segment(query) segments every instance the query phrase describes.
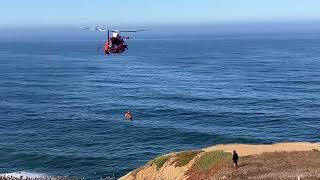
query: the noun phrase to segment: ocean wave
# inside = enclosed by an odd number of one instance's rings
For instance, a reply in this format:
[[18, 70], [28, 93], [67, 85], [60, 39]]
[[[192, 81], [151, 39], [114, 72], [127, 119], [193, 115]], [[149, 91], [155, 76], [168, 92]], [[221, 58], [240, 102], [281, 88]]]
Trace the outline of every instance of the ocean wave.
[[[53, 176], [50, 176], [46, 174], [42, 173], [38, 173], [22, 171], [15, 171], [17, 172], [6, 173], [0, 174], [0, 179], [3, 180], [67, 180], [84, 179], [84, 177], [80, 178], [74, 177]], [[113, 176], [109, 176], [102, 178], [102, 177], [99, 179], [108, 180], [115, 180], [115, 177]]]
[[0, 177], [16, 178], [25, 179], [30, 179], [28, 178], [34, 179], [45, 178], [50, 177], [46, 174], [42, 173], [38, 173], [22, 171], [18, 171], [16, 172], [6, 173], [0, 174]]

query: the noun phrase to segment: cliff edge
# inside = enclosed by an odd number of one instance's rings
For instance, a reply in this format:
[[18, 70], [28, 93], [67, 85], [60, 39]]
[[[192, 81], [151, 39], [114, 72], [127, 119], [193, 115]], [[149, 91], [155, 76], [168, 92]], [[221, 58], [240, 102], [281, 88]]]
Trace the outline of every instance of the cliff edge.
[[[199, 150], [173, 153], [157, 157], [149, 162], [144, 166], [135, 170], [120, 178], [120, 180], [200, 180], [223, 179], [309, 179], [320, 179], [320, 143], [308, 143], [301, 142], [297, 143], [284, 143], [269, 145], [249, 145], [241, 144], [219, 145]], [[236, 150], [240, 157], [238, 167], [234, 167], [232, 160], [232, 150]]]

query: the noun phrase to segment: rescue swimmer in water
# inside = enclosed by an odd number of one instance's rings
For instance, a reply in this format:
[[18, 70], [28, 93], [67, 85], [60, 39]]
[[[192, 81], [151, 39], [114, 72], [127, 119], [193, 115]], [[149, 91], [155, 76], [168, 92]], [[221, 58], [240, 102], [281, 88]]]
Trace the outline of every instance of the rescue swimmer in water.
[[125, 117], [128, 121], [132, 121], [132, 117], [133, 119], [131, 112], [129, 110], [125, 113]]
[[[147, 31], [145, 30], [139, 30], [129, 31], [111, 30], [102, 28], [98, 28], [92, 27], [93, 28], [83, 27], [79, 27], [82, 29], [97, 31], [103, 32], [107, 32], [108, 35], [107, 40], [104, 47], [104, 53], [108, 55], [114, 53], [115, 53], [119, 54], [125, 52], [127, 49], [128, 51], [128, 46], [125, 41], [127, 39], [129, 39], [129, 37], [121, 36], [120, 33], [123, 32], [131, 33], [136, 32]], [[112, 35], [110, 38], [110, 34], [112, 33]]]

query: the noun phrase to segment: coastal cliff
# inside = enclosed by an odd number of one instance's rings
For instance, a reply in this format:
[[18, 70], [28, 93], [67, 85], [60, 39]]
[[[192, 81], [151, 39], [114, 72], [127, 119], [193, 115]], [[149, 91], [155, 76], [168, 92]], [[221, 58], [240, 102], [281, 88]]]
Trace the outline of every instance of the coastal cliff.
[[[173, 153], [157, 157], [149, 162], [144, 166], [135, 170], [120, 178], [120, 180], [187, 180], [232, 179], [320, 179], [320, 143], [285, 143], [269, 145], [246, 145], [242, 144], [220, 145], [215, 146], [199, 150]], [[234, 166], [232, 160], [232, 150], [236, 150], [240, 156], [238, 168]]]

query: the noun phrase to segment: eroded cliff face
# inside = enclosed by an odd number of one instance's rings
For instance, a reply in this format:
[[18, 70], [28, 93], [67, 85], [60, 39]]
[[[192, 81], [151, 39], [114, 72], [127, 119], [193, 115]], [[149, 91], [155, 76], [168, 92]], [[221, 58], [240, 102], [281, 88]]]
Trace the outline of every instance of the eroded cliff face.
[[187, 152], [175, 153], [158, 157], [151, 161], [145, 166], [135, 170], [120, 178], [119, 180], [184, 180], [188, 179], [187, 171], [192, 167], [197, 159], [202, 156], [204, 152], [200, 151], [190, 151], [192, 152]]

